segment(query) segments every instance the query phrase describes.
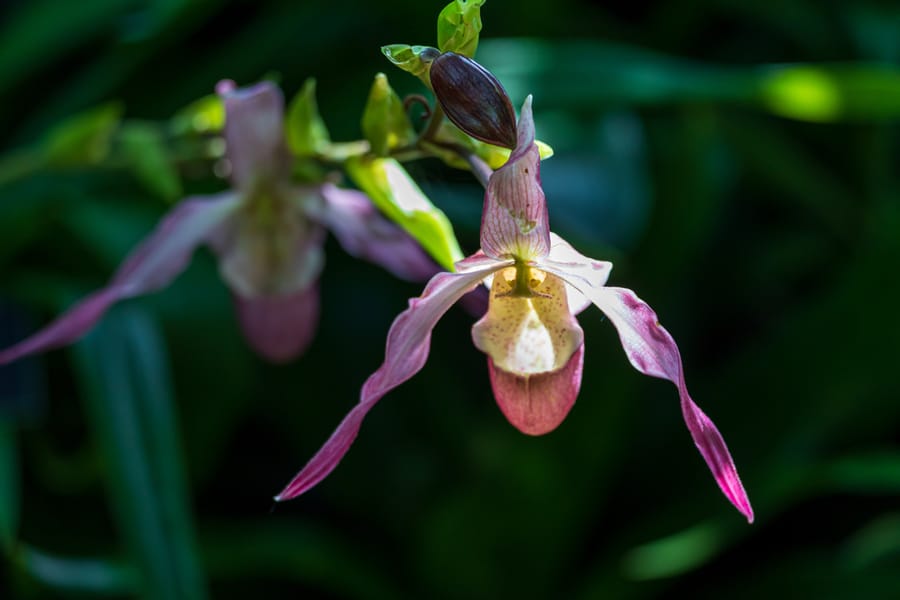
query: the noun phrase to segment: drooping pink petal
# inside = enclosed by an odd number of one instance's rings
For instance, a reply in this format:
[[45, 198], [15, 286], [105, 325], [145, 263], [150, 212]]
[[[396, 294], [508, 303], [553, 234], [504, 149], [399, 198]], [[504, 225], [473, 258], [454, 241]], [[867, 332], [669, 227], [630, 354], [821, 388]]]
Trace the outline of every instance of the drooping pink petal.
[[258, 182], [287, 181], [290, 173], [290, 158], [284, 136], [284, 101], [282, 91], [273, 82], [264, 82], [244, 88], [235, 88], [233, 82], [223, 81], [217, 87], [217, 92], [223, 97], [225, 108], [225, 120], [224, 135], [226, 143], [226, 156], [231, 166], [231, 180], [234, 187], [247, 191], [252, 189]]
[[326, 443], [275, 499], [281, 501], [299, 496], [316, 485], [336, 467], [354, 441], [366, 414], [386, 393], [410, 378], [424, 366], [429, 352], [431, 332], [439, 319], [460, 297], [478, 285], [486, 275], [509, 264], [483, 257], [473, 257], [472, 261], [464, 260], [457, 264], [459, 273], [439, 273], [428, 282], [421, 297], [409, 300], [409, 307], [396, 318], [387, 336], [385, 362], [368, 379], [361, 390], [360, 401], [346, 416]]
[[579, 393], [582, 376], [584, 345], [582, 344], [569, 358], [565, 365], [556, 371], [524, 376], [508, 372], [496, 366], [492, 358], [488, 357], [488, 361], [491, 384], [497, 404], [509, 422], [523, 433], [536, 436], [551, 432], [559, 426], [572, 408]]
[[233, 294], [238, 321], [249, 344], [255, 351], [273, 363], [285, 363], [295, 358], [304, 352], [314, 337], [319, 316], [319, 292], [317, 283], [312, 283], [309, 287], [290, 294], [252, 297], [243, 297], [239, 294]]
[[123, 299], [151, 292], [166, 286], [186, 267], [196, 246], [203, 242], [238, 206], [238, 200], [231, 192], [212, 198], [198, 198], [185, 200], [173, 209], [156, 228], [127, 258], [107, 286], [84, 299], [39, 332], [0, 353], [0, 364], [6, 364], [27, 355], [72, 343], [90, 330], [112, 304]]
[[631, 364], [642, 373], [671, 381], [678, 388], [683, 416], [695, 444], [712, 472], [717, 483], [726, 497], [752, 523], [754, 516], [753, 511], [729, 451], [721, 435], [714, 424], [693, 401], [687, 390], [679, 349], [671, 336], [659, 323], [656, 313], [632, 291], [622, 288], [595, 286], [583, 286], [583, 279], [573, 278], [569, 282], [582, 290], [606, 315], [617, 329], [621, 342]]
[[485, 194], [481, 228], [481, 249], [489, 256], [497, 258], [513, 257], [523, 261], [533, 260], [544, 256], [550, 251], [549, 220], [545, 197], [541, 186], [539, 170], [540, 164], [539, 150], [534, 142], [534, 128], [530, 95], [523, 105], [518, 126], [518, 142], [507, 163], [490, 176]]
[[330, 184], [322, 185], [321, 193], [325, 201], [320, 210], [313, 215], [330, 229], [346, 251], [353, 256], [366, 259], [385, 268], [398, 277], [413, 281], [424, 281], [440, 270], [438, 266], [408, 234], [382, 216], [364, 193], [354, 190], [342, 189]]

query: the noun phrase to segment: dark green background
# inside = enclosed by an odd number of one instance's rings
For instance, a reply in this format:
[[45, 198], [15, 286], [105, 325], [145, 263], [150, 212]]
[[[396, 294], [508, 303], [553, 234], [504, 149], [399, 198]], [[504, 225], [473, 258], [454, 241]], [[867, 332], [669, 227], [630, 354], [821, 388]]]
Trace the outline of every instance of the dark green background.
[[[237, 329], [227, 291], [208, 250], [165, 292], [119, 305], [84, 342], [0, 369], [0, 513], [5, 531], [20, 516], [4, 565], [3, 597], [113, 596], [159, 598], [294, 598], [620, 598], [693, 597], [900, 598], [900, 386], [898, 382], [900, 219], [898, 151], [900, 8], [896, 2], [736, 1], [609, 2], [489, 0], [479, 58], [506, 83], [516, 104], [533, 92], [538, 135], [557, 150], [542, 170], [554, 228], [586, 254], [616, 263], [610, 283], [636, 289], [679, 342], [693, 396], [724, 432], [757, 513], [752, 527], [722, 497], [685, 431], [672, 385], [641, 376], [628, 365], [611, 325], [593, 308], [582, 314], [587, 348], [582, 393], [567, 421], [547, 437], [528, 438], [507, 424], [492, 400], [484, 357], [471, 345], [471, 315], [456, 308], [437, 326], [427, 367], [373, 411], [352, 451], [329, 479], [299, 500], [272, 507], [271, 497], [317, 449], [356, 400], [359, 386], [380, 363], [388, 324], [422, 286], [398, 282], [376, 267], [352, 260], [329, 239], [318, 336], [306, 355], [288, 366], [268, 366], [247, 349]], [[64, 118], [109, 100], [121, 101], [128, 119], [164, 120], [227, 76], [244, 85], [274, 75], [290, 97], [310, 75], [317, 78], [320, 109], [336, 140], [360, 138], [359, 119], [373, 75], [384, 70], [401, 93], [422, 91], [417, 81], [391, 66], [378, 51], [386, 43], [434, 44], [439, 2], [19, 1], [0, 7], [0, 148], [5, 156], [31, 146]], [[118, 262], [169, 207], [122, 169], [69, 168], [31, 173], [0, 186], [0, 337], [7, 346], [107, 279]], [[897, 86], [859, 87], [825, 123], [774, 116], [753, 83], [768, 65], [801, 62], [839, 70], [877, 64]], [[452, 219], [465, 251], [476, 249], [481, 192], [470, 176], [426, 160], [407, 167]], [[186, 192], [217, 192], [224, 183], [185, 172]]]

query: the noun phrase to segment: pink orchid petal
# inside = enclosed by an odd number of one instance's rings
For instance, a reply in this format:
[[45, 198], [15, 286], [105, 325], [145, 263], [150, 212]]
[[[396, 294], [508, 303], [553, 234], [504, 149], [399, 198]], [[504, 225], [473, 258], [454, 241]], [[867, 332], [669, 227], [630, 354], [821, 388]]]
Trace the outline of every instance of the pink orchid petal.
[[164, 218], [153, 232], [125, 260], [107, 286], [82, 300], [39, 332], [0, 353], [0, 364], [6, 364], [28, 355], [69, 344], [88, 332], [113, 303], [123, 299], [151, 292], [166, 286], [186, 267], [195, 247], [204, 241], [238, 206], [238, 200], [233, 194], [227, 193], [211, 199], [189, 199], [179, 204]]
[[428, 282], [422, 295], [409, 301], [409, 307], [394, 320], [387, 337], [385, 362], [366, 381], [361, 391], [360, 401], [345, 417], [331, 437], [275, 499], [279, 501], [288, 500], [304, 493], [320, 482], [337, 466], [356, 438], [363, 420], [371, 408], [388, 392], [413, 376], [424, 366], [429, 352], [431, 332], [440, 318], [459, 298], [479, 284], [487, 274], [505, 266], [507, 262], [488, 260], [473, 257], [472, 261], [460, 261], [461, 273], [439, 273]]
[[313, 215], [328, 227], [349, 254], [368, 260], [385, 268], [399, 278], [414, 281], [427, 280], [441, 269], [408, 234], [380, 214], [366, 195], [356, 190], [342, 189], [330, 184], [322, 185], [321, 193], [325, 201], [319, 213]]
[[246, 298], [289, 295], [304, 289], [318, 279], [325, 262], [324, 250], [325, 230], [323, 226], [309, 219], [301, 205], [305, 199], [319, 201], [317, 192], [296, 188], [286, 197], [264, 197], [265, 202], [256, 202], [257, 198], [245, 194], [241, 208], [210, 238], [209, 243], [219, 260], [219, 269], [223, 278], [234, 293]]
[[319, 316], [319, 292], [317, 282], [307, 288], [285, 295], [262, 296], [247, 298], [235, 293], [234, 298], [238, 320], [249, 345], [258, 353], [273, 363], [285, 363], [295, 358], [304, 352], [314, 337]]
[[284, 137], [284, 101], [282, 91], [272, 82], [264, 82], [245, 88], [235, 88], [232, 82], [220, 82], [217, 91], [224, 100], [226, 118], [224, 132], [226, 143], [226, 156], [231, 166], [231, 180], [236, 188], [247, 190], [253, 187], [257, 181], [287, 181], [290, 170], [290, 158]]
[[481, 228], [481, 249], [489, 256], [500, 258], [512, 256], [522, 260], [532, 260], [546, 255], [550, 251], [549, 219], [546, 201], [540, 182], [540, 157], [538, 149], [534, 142], [534, 127], [530, 95], [522, 107], [518, 128], [518, 142], [507, 163], [490, 176], [485, 196]]
[[491, 384], [497, 404], [509, 422], [523, 433], [536, 436], [551, 432], [559, 426], [572, 408], [579, 393], [582, 376], [584, 346], [583, 343], [559, 370], [528, 376], [523, 376], [510, 373], [496, 366], [489, 356], [488, 361]]
[[621, 288], [596, 286], [582, 287], [579, 279], [572, 279], [571, 283], [579, 287], [606, 315], [617, 329], [624, 349], [632, 365], [642, 373], [671, 381], [678, 388], [683, 416], [696, 446], [705, 460], [722, 492], [737, 509], [752, 523], [754, 516], [752, 508], [729, 451], [721, 435], [714, 424], [692, 400], [686, 386], [680, 353], [674, 339], [659, 323], [656, 313], [631, 290]]

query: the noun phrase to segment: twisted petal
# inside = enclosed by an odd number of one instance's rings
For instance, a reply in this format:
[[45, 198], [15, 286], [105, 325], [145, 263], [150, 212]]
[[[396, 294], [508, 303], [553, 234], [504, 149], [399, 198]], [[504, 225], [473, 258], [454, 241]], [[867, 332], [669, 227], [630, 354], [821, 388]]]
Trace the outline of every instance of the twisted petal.
[[509, 264], [480, 257], [458, 262], [459, 273], [439, 273], [429, 281], [421, 297], [409, 300], [409, 307], [395, 319], [387, 336], [385, 361], [363, 386], [359, 403], [349, 412], [326, 443], [275, 499], [279, 501], [288, 500], [304, 493], [325, 478], [338, 464], [356, 438], [363, 419], [372, 407], [389, 391], [410, 378], [423, 367], [429, 353], [431, 332], [439, 319], [460, 297], [478, 285], [486, 275]]
[[630, 290], [622, 288], [608, 288], [599, 286], [583, 287], [583, 280], [573, 277], [570, 282], [581, 289], [606, 315], [617, 329], [624, 349], [632, 365], [642, 373], [671, 381], [678, 388], [683, 416], [696, 446], [712, 472], [717, 483], [728, 500], [752, 523], [754, 517], [753, 511], [729, 451], [721, 435], [714, 424], [692, 400], [686, 386], [680, 354], [677, 345], [669, 333], [659, 324], [656, 313]]
[[238, 294], [233, 295], [239, 323], [250, 346], [258, 353], [273, 363], [282, 363], [290, 361], [304, 352], [314, 336], [319, 315], [319, 292], [317, 283], [312, 283], [309, 287], [290, 294], [245, 298]]
[[355, 190], [342, 189], [328, 183], [320, 189], [325, 202], [314, 216], [328, 227], [349, 254], [366, 259], [385, 268], [396, 276], [407, 280], [422, 281], [434, 275], [440, 269], [407, 233], [381, 216], [367, 196]]
[[231, 167], [231, 179], [234, 187], [249, 191], [258, 181], [285, 181], [289, 178], [290, 160], [284, 136], [284, 100], [281, 90], [272, 82], [263, 82], [249, 87], [237, 89], [232, 81], [222, 81], [217, 87], [217, 92], [223, 97], [226, 116], [224, 134], [226, 142], [226, 155]]
[[539, 172], [540, 158], [538, 149], [534, 142], [534, 128], [530, 95], [523, 105], [518, 126], [518, 142], [507, 163], [491, 175], [485, 194], [481, 231], [481, 249], [489, 256], [497, 258], [513, 257], [526, 261], [545, 256], [550, 251], [549, 220], [545, 197], [541, 186]]
[[562, 368], [555, 371], [525, 376], [513, 374], [497, 367], [492, 358], [488, 358], [490, 379], [494, 395], [499, 407], [508, 421], [523, 433], [536, 436], [551, 432], [561, 424], [573, 406], [579, 392], [582, 376], [584, 347], [582, 343]]
[[130, 254], [106, 287], [88, 296], [41, 331], [0, 353], [0, 364], [6, 364], [24, 356], [71, 343], [86, 333], [116, 301], [154, 291], [166, 286], [187, 266], [194, 248], [205, 240], [240, 204], [234, 194], [227, 193], [214, 198], [184, 200], [162, 220], [153, 233]]

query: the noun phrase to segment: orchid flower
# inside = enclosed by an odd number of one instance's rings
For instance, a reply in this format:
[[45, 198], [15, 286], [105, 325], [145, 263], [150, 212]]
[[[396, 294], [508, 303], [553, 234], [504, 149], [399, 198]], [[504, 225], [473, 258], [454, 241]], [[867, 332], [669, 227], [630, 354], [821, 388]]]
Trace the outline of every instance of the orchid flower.
[[584, 351], [583, 332], [574, 315], [593, 303], [609, 318], [633, 367], [644, 374], [672, 381], [678, 389], [683, 416], [692, 438], [725, 496], [752, 523], [753, 512], [725, 442], [714, 424], [690, 397], [686, 385], [679, 350], [671, 335], [659, 324], [656, 313], [631, 290], [605, 286], [612, 264], [585, 257], [549, 230], [547, 206], [539, 178], [540, 156], [536, 145], [530, 96], [526, 99], [514, 134], [515, 144], [508, 161], [488, 178], [480, 233], [481, 250], [456, 264], [457, 272], [440, 272], [428, 282], [422, 295], [409, 301], [409, 307], [395, 319], [387, 336], [385, 361], [363, 385], [359, 402], [345, 417], [333, 435], [275, 499], [290, 500], [315, 486], [338, 465], [357, 435], [364, 417], [385, 394], [417, 373], [426, 363], [433, 328], [448, 308], [483, 281], [491, 288], [487, 313], [472, 327], [473, 344], [487, 355], [490, 380], [497, 403], [511, 424], [526, 434], [539, 435], [550, 432], [562, 422], [574, 404], [581, 383]]
[[322, 269], [325, 228], [329, 228], [348, 253], [378, 263], [400, 278], [424, 281], [439, 269], [407, 234], [381, 216], [363, 193], [326, 184], [299, 186], [291, 181], [291, 158], [285, 142], [282, 93], [276, 85], [266, 82], [238, 90], [232, 81], [222, 81], [216, 88], [224, 102], [226, 154], [232, 189], [213, 196], [188, 198], [177, 205], [125, 260], [107, 286], [89, 295], [45, 328], [0, 353], [0, 365], [22, 357], [73, 342], [87, 332], [115, 302], [162, 289], [187, 267], [194, 248], [207, 243], [218, 257], [221, 275], [232, 291], [239, 323], [251, 347], [272, 362], [286, 362], [304, 351], [313, 337], [319, 313], [318, 277]]

